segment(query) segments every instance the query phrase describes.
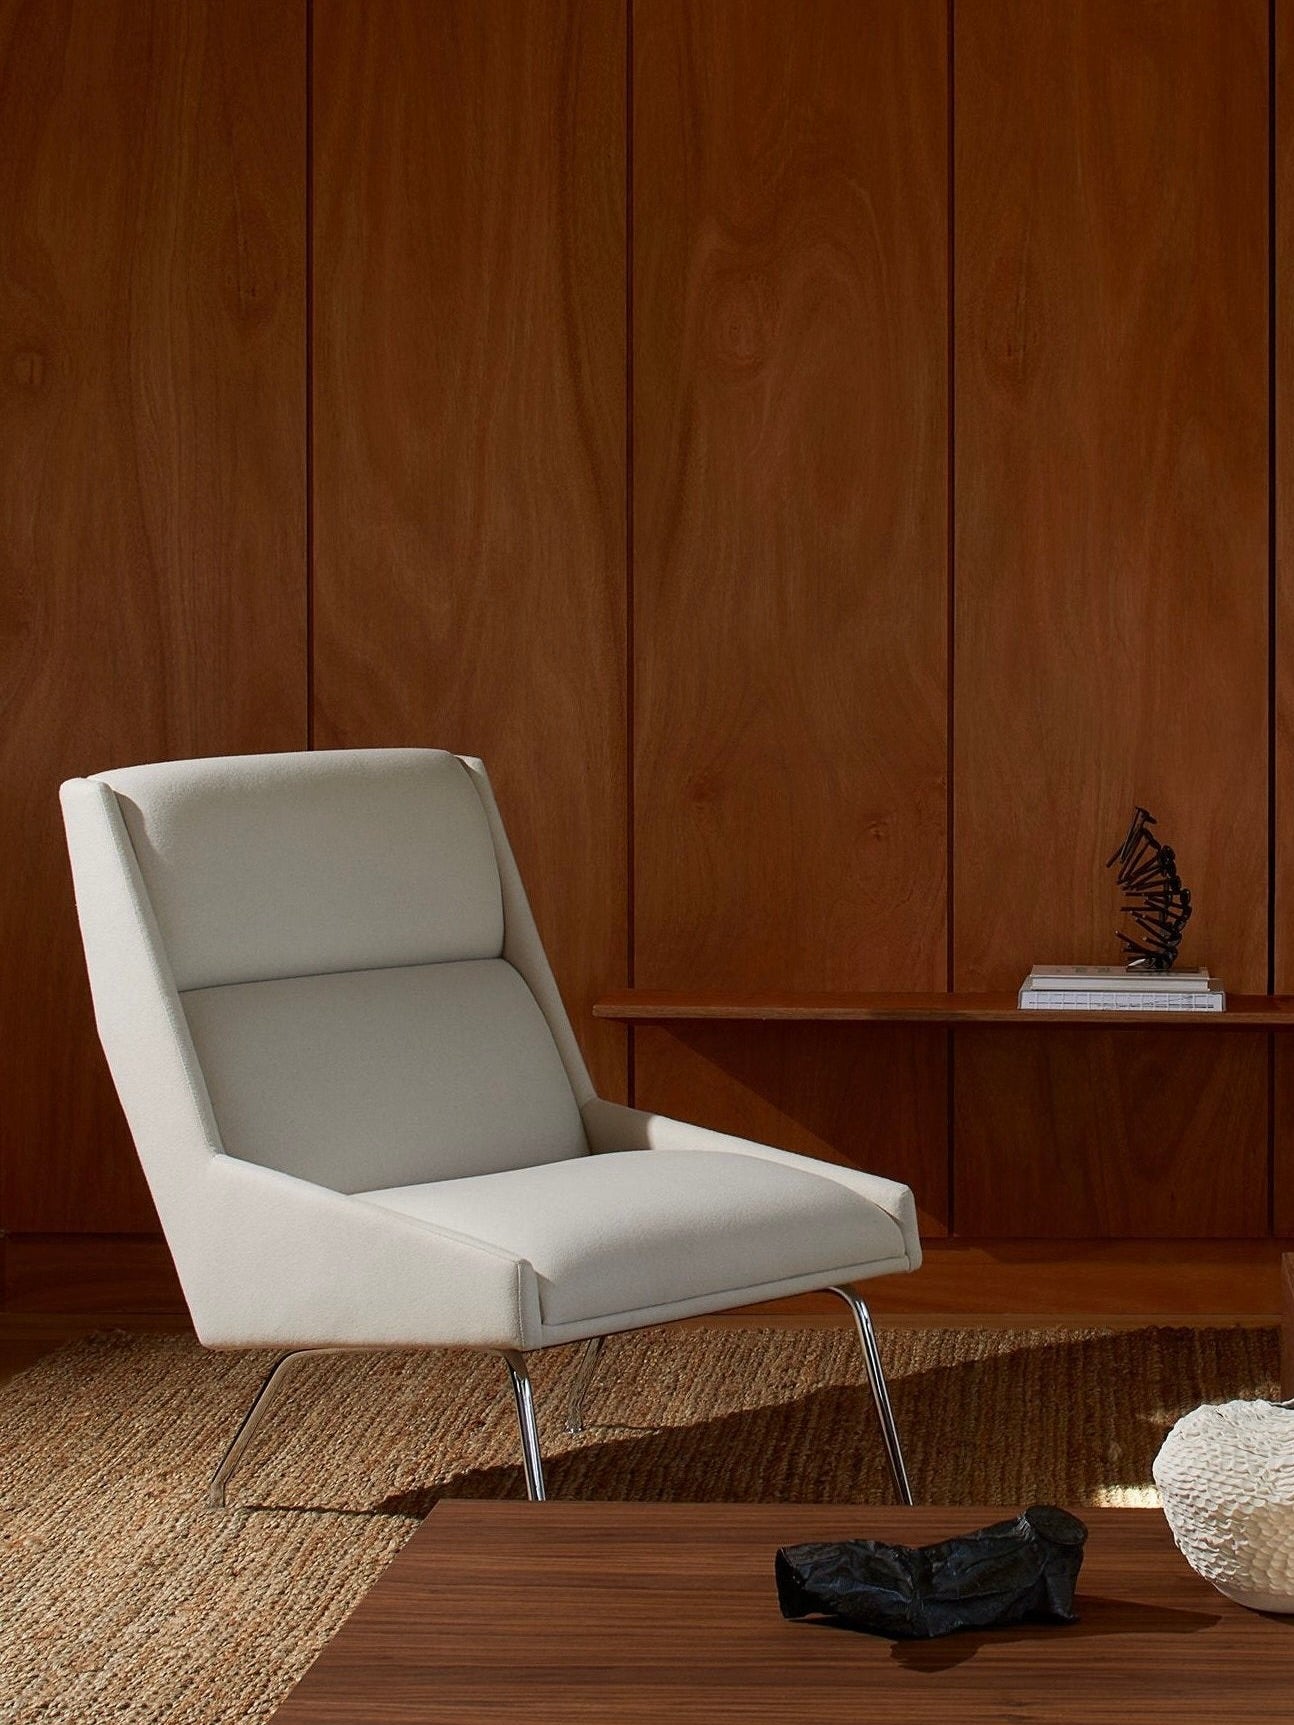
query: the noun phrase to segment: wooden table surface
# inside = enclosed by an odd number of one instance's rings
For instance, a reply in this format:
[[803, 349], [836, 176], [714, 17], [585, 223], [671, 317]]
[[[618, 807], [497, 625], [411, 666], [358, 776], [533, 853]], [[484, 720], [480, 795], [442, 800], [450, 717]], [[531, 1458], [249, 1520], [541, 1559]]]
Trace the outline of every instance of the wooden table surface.
[[1294, 1619], [1258, 1615], [1228, 1601], [1189, 1571], [1157, 1510], [1080, 1510], [1090, 1530], [1073, 1626], [1026, 1625], [923, 1642], [900, 1642], [779, 1616], [773, 1579], [775, 1547], [808, 1539], [871, 1537], [921, 1544], [984, 1525], [1014, 1510], [843, 1506], [449, 1502], [438, 1505], [275, 1715], [276, 1725], [448, 1725], [515, 1720], [537, 1725], [595, 1722], [664, 1725], [842, 1725], [865, 1718], [879, 1725], [1006, 1725], [1112, 1725], [1289, 1717], [1294, 1709]]

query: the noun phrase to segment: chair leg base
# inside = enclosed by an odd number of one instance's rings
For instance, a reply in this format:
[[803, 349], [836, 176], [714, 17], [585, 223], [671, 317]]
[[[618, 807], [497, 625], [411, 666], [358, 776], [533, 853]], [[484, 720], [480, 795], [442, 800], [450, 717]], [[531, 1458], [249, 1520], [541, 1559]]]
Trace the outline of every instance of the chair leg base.
[[897, 1494], [902, 1504], [911, 1505], [914, 1501], [891, 1405], [879, 1349], [869, 1311], [866, 1305], [852, 1289], [842, 1286], [834, 1286], [829, 1290], [843, 1300], [853, 1313], [864, 1355], [868, 1377]]
[[[303, 1359], [317, 1355], [350, 1351], [337, 1348], [296, 1349], [279, 1357], [272, 1366], [211, 1477], [205, 1505], [214, 1511], [227, 1508], [227, 1486], [289, 1378]], [[506, 1349], [502, 1355], [508, 1370], [516, 1404], [527, 1493], [531, 1501], [543, 1501], [546, 1497], [541, 1450], [532, 1388], [522, 1354]]]
[[[353, 1350], [326, 1347], [299, 1349], [280, 1356], [271, 1368], [217, 1466], [210, 1481], [206, 1501], [209, 1509], [225, 1509], [227, 1485], [289, 1377], [304, 1358]], [[829, 1290], [846, 1302], [854, 1316], [897, 1495], [904, 1504], [914, 1503], [876, 1338], [867, 1306], [851, 1289], [837, 1285]], [[515, 1402], [527, 1495], [531, 1502], [545, 1501], [547, 1497], [533, 1391], [523, 1354], [511, 1349], [500, 1351], [509, 1375]], [[575, 1436], [584, 1430], [583, 1403], [605, 1339], [597, 1336], [587, 1343], [572, 1386], [566, 1429]]]
[[210, 1509], [224, 1509], [226, 1505], [226, 1490], [229, 1480], [241, 1462], [261, 1423], [298, 1365], [305, 1359], [317, 1355], [347, 1351], [335, 1348], [306, 1348], [285, 1353], [275, 1361], [222, 1457], [210, 1480], [205, 1506]]

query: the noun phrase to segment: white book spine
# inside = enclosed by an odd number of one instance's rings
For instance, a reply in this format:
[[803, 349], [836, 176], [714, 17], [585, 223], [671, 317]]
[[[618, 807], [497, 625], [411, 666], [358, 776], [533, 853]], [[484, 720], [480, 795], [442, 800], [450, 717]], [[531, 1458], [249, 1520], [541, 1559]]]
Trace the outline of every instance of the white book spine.
[[1020, 990], [1019, 1005], [1022, 1010], [1053, 1011], [1094, 1011], [1219, 1012], [1225, 1010], [1225, 993], [1219, 989], [1186, 993], [1177, 992], [1155, 993], [1150, 992], [1124, 993], [1107, 990], [1080, 991], [1067, 989], [1055, 990], [1025, 986]]
[[1189, 977], [1097, 979], [1093, 980], [1032, 975], [1027, 980], [1028, 986], [1058, 992], [1108, 992], [1125, 994], [1150, 993], [1187, 993], [1204, 992], [1209, 987], [1209, 979]]

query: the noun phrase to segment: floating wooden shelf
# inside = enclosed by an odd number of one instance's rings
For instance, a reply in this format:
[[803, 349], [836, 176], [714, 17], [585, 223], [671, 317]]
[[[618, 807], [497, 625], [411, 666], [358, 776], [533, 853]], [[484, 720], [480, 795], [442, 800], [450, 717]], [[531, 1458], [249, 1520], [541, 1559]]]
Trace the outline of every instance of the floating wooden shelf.
[[1203, 1028], [1294, 1028], [1294, 996], [1228, 995], [1226, 1010], [1220, 1013], [1158, 1011], [1022, 1011], [1014, 993], [824, 993], [626, 990], [608, 994], [593, 1004], [594, 1017], [632, 1023], [717, 1020], [879, 1022], [893, 1023], [1104, 1026]]

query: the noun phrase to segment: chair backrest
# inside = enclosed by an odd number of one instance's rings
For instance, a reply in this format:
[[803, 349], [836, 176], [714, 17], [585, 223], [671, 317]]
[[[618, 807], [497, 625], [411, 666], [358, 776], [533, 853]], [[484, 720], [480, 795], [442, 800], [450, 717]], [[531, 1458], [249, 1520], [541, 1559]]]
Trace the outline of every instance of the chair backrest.
[[[345, 1192], [501, 1171], [587, 1153], [579, 1108], [593, 1093], [540, 944], [484, 770], [443, 750], [390, 749], [215, 758], [116, 769], [62, 787], [78, 904], [101, 1037], [150, 1182], [179, 1152], [173, 1118], [163, 1130], [147, 1093], [150, 1049], [170, 1033], [195, 1093], [192, 1125], [210, 1147]], [[121, 994], [158, 995], [133, 1012]]]

